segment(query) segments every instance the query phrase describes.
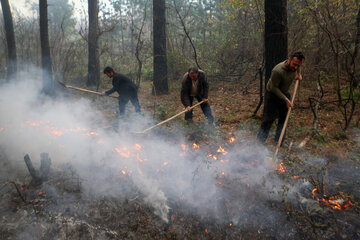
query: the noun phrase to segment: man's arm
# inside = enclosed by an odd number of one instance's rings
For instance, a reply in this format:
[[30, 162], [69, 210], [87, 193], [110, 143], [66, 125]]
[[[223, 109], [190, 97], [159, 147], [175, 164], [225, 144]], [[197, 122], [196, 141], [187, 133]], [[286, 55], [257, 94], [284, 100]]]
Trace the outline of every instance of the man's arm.
[[116, 91], [114, 87], [113, 88], [109, 90], [104, 92], [105, 93], [103, 94], [107, 96], [115, 92]]
[[286, 97], [281, 91], [279, 88], [279, 87], [281, 80], [281, 75], [276, 71], [272, 71], [272, 73], [269, 81], [267, 85], [267, 90], [273, 93], [278, 97], [283, 100], [287, 99], [286, 98]]
[[186, 83], [188, 82], [186, 81], [188, 76], [186, 73], [183, 77], [182, 81], [181, 94], [181, 100], [182, 104], [186, 107], [190, 107], [191, 103], [190, 102], [190, 98], [189, 91], [188, 87]]

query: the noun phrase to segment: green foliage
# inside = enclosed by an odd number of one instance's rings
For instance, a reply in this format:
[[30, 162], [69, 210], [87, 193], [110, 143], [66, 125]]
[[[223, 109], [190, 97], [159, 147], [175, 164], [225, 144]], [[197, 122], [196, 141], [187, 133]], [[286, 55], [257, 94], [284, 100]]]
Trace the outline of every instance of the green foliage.
[[319, 131], [315, 131], [314, 134], [313, 140], [315, 143], [315, 145], [323, 146], [327, 144], [331, 141], [332, 138], [331, 137], [328, 133], [322, 133]]
[[348, 137], [346, 133], [347, 132], [345, 132], [341, 130], [337, 131], [336, 131], [333, 136], [333, 138], [339, 141], [341, 140], [345, 140], [349, 138]]
[[177, 51], [175, 50], [172, 51], [170, 50], [167, 55], [167, 62], [169, 75], [169, 79], [176, 81], [176, 80], [180, 79], [187, 70], [190, 65], [192, 65], [191, 63], [187, 63], [186, 59]]
[[153, 81], [153, 69], [151, 68], [146, 68], [143, 73], [143, 80], [146, 81]]
[[343, 97], [343, 99], [347, 99], [351, 98], [355, 100], [354, 101], [358, 104], [360, 104], [360, 89], [359, 87], [354, 89], [353, 90], [351, 93], [349, 87], [347, 87], [341, 90], [341, 94]]

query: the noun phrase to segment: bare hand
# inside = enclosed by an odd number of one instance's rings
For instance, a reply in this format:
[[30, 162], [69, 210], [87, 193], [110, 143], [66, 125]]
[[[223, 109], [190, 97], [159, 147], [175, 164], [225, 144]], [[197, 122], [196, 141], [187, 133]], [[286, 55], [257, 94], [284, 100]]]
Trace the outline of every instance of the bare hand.
[[103, 91], [101, 94], [101, 95], [106, 96], [106, 91]]
[[291, 102], [287, 97], [286, 100], [285, 98], [287, 108], [294, 108], [294, 104], [292, 103]]
[[209, 100], [207, 98], [203, 98], [203, 99], [201, 100], [205, 102]]
[[186, 108], [186, 111], [190, 111], [191, 109], [190, 105], [189, 107], [188, 105]]
[[297, 72], [295, 79], [296, 80], [302, 81], [300, 80], [302, 80], [302, 76], [300, 72]]

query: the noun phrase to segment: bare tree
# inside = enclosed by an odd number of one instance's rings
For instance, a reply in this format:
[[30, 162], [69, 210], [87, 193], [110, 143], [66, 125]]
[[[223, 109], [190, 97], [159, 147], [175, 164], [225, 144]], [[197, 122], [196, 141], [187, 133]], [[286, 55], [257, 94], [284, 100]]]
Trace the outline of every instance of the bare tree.
[[99, 11], [98, 0], [88, 0], [88, 9], [89, 21], [88, 44], [88, 77], [86, 85], [89, 86], [99, 86], [100, 80], [100, 69], [99, 54], [98, 39], [99, 35], [98, 30], [98, 13]]
[[9, 81], [12, 76], [16, 74], [17, 68], [17, 58], [16, 49], [15, 36], [14, 32], [12, 16], [8, 0], [1, 0], [1, 4], [3, 13], [5, 30], [6, 35], [7, 47], [8, 56], [7, 67], [7, 80]]
[[[185, 23], [181, 15], [180, 14], [178, 9], [176, 5], [176, 1], [174, 0], [173, 2], [175, 10], [179, 18], [184, 31], [191, 45], [194, 52], [194, 59], [198, 68], [201, 69], [201, 68], [198, 62], [197, 53], [196, 49], [192, 40], [187, 29], [186, 28]], [[204, 36], [205, 34], [205, 29], [204, 31]], [[204, 38], [205, 40], [205, 37]]]
[[[346, 2], [340, 2], [324, 1], [324, 4], [320, 7], [316, 4], [312, 5], [312, 2], [306, 0], [305, 2], [309, 11], [312, 15], [317, 25], [327, 38], [330, 46], [329, 48], [332, 55], [333, 65], [332, 69], [334, 76], [333, 78], [337, 97], [338, 107], [342, 114], [344, 120], [343, 131], [347, 130], [353, 118], [356, 106], [356, 102], [355, 89], [358, 83], [357, 77], [355, 76], [357, 69], [356, 61], [359, 42], [360, 33], [360, 9], [357, 8], [355, 33], [351, 32], [343, 27], [345, 22], [350, 16], [346, 16], [346, 11], [336, 14], [332, 14], [340, 7], [345, 7]], [[355, 36], [354, 41], [349, 40], [351, 35]], [[355, 1], [357, 4], [359, 7], [359, 2]]]
[[137, 75], [136, 84], [139, 88], [141, 80], [142, 66], [143, 64], [140, 58], [140, 52], [142, 48], [144, 41], [141, 37], [143, 33], [143, 30], [146, 19], [147, 11], [146, 12], [148, 2], [146, 1], [145, 7], [144, 10], [144, 16], [139, 33], [137, 41], [136, 49], [135, 54], [135, 56], [138, 62], [138, 70]]
[[39, 0], [40, 22], [40, 30], [41, 52], [42, 59], [43, 81], [43, 92], [47, 94], [52, 94], [53, 92], [53, 82], [52, 65], [50, 51], [49, 39], [48, 28], [48, 13], [47, 9], [48, 7], [47, 0]]
[[154, 57], [154, 81], [153, 79], [155, 89], [157, 94], [168, 94], [168, 85], [167, 68], [166, 45], [166, 32], [165, 25], [166, 27], [165, 4], [165, 0], [153, 0], [153, 47], [154, 53], [153, 51]]
[[287, 23], [287, 0], [265, 0], [265, 84], [267, 84], [274, 66], [287, 58], [288, 50], [288, 41], [287, 34], [288, 36]]

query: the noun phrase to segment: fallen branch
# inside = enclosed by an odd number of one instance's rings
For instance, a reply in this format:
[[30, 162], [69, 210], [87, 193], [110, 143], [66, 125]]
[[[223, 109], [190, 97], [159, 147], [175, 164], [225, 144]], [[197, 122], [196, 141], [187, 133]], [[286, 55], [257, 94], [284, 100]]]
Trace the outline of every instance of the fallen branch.
[[12, 183], [15, 187], [17, 191], [18, 194], [24, 203], [26, 203], [26, 201], [21, 192], [17, 185], [14, 181], [9, 182]]

